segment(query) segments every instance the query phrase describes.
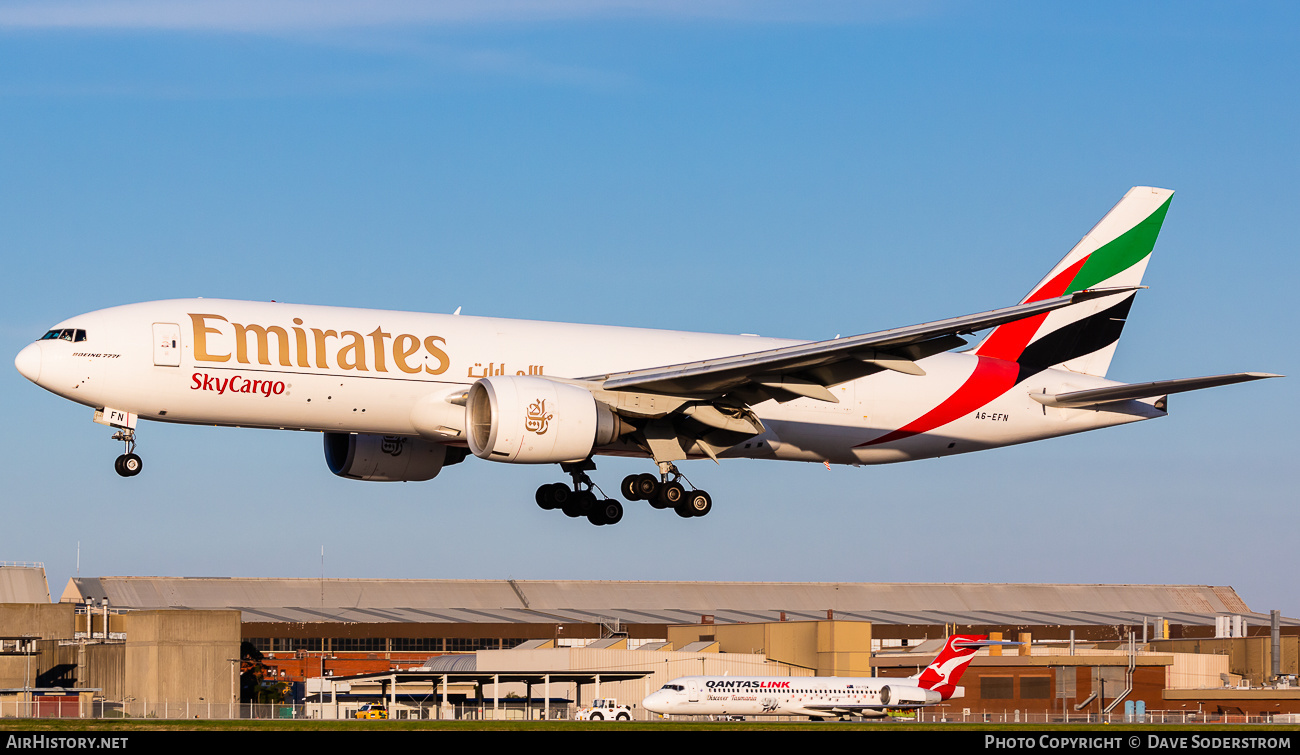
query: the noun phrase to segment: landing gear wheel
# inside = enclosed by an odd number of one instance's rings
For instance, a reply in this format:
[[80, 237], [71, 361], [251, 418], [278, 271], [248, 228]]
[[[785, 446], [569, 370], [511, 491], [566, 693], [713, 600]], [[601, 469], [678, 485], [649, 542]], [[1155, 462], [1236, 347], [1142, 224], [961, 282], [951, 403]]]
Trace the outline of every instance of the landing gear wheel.
[[141, 458], [133, 453], [128, 453], [118, 457], [115, 462], [115, 469], [120, 476], [127, 477], [132, 477], [139, 474], [142, 469], [142, 462]]
[[115, 470], [121, 477], [131, 477], [138, 475], [142, 468], [142, 461], [139, 456], [134, 453], [135, 443], [135, 434], [132, 428], [122, 428], [112, 436], [113, 440], [122, 441], [125, 445], [125, 453], [115, 460]]
[[538, 505], [544, 510], [552, 510], [560, 507], [563, 501], [568, 499], [568, 487], [562, 483], [554, 483], [540, 486], [537, 490], [535, 498]]
[[654, 475], [647, 473], [636, 475], [636, 487], [637, 499], [650, 501], [655, 506], [660, 488], [660, 482]]
[[675, 481], [662, 484], [658, 493], [657, 500], [660, 505], [659, 508], [674, 508], [684, 501], [686, 494], [685, 488], [679, 483]]
[[700, 490], [696, 490], [688, 493], [684, 501], [679, 506], [688, 510], [690, 516], [701, 517], [706, 515], [711, 511], [712, 505], [711, 498], [707, 492]]
[[629, 475], [623, 479], [620, 488], [620, 492], [623, 497], [630, 501], [640, 500], [641, 497], [638, 486], [639, 475]]
[[623, 515], [623, 506], [617, 501], [610, 498], [600, 502], [588, 516], [588, 520], [595, 525], [610, 525], [618, 523], [621, 519]]
[[[588, 490], [574, 492], [569, 498], [567, 502], [563, 504], [563, 511], [568, 517], [575, 518], [587, 515], [593, 511], [596, 505], [596, 499], [594, 493]], [[568, 490], [567, 485], [564, 490]]]

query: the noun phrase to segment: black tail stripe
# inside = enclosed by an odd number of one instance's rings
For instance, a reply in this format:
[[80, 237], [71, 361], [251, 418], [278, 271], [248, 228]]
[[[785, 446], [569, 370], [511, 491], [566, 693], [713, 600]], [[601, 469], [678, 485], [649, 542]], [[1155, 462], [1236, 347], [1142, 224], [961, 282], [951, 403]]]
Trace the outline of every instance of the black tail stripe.
[[1051, 332], [1026, 347], [1017, 361], [1020, 367], [1018, 380], [1023, 380], [1055, 365], [1090, 354], [1114, 343], [1119, 339], [1135, 295], [1131, 294], [1113, 306]]

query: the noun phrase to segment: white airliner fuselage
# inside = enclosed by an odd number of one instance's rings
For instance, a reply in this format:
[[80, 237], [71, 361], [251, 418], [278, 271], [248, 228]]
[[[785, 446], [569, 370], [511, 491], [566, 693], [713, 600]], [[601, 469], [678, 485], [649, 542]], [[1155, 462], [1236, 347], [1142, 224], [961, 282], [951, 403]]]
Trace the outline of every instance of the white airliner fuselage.
[[[716, 677], [694, 676], [678, 678], [645, 698], [642, 704], [647, 710], [665, 715], [756, 716], [789, 716], [832, 717], [843, 715], [884, 716], [886, 710], [905, 710], [939, 704], [943, 699], [939, 693], [916, 686], [914, 680], [871, 677]], [[964, 688], [958, 686], [952, 697], [964, 697]]]
[[[489, 376], [541, 375], [564, 378], [611, 373], [776, 348], [800, 342], [769, 338], [274, 303], [192, 299], [124, 305], [74, 317], [55, 325], [50, 331], [85, 331], [84, 342], [49, 337], [29, 345], [16, 360], [22, 372], [47, 390], [90, 407], [119, 409], [145, 419], [193, 424], [422, 437], [441, 442], [464, 443], [463, 426], [444, 398], [464, 393], [477, 379]], [[1117, 382], [1055, 369], [947, 424], [939, 434], [919, 434], [881, 446], [861, 445], [907, 423], [957, 390], [976, 368], [976, 356], [943, 352], [920, 361], [925, 378], [887, 370], [831, 388], [838, 404], [800, 397], [782, 404], [772, 399], [753, 407], [767, 430], [719, 456], [857, 464], [907, 461], [1030, 441], [1164, 415], [1151, 404], [1129, 405], [1126, 412], [1047, 409], [1029, 396], [1113, 385]], [[613, 453], [636, 452], [615, 443]]]
[[769, 677], [691, 676], [674, 679], [644, 699], [643, 705], [647, 710], [666, 715], [808, 716], [814, 718], [859, 716], [864, 717], [884, 716], [890, 710], [909, 710], [932, 706], [947, 700], [964, 696], [964, 688], [956, 685], [980, 648], [1020, 644], [989, 639], [983, 635], [951, 635], [931, 663], [917, 676], [905, 678], [862, 677]]

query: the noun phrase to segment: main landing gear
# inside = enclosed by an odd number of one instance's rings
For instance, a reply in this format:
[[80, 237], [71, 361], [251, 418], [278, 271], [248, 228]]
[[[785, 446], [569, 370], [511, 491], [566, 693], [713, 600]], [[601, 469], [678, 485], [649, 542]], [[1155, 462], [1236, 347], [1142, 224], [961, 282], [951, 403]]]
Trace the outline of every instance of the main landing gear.
[[585, 517], [596, 526], [619, 523], [623, 515], [623, 505], [615, 500], [598, 498], [596, 493], [599, 489], [585, 472], [596, 469], [594, 463], [588, 460], [583, 462], [561, 464], [562, 470], [570, 475], [573, 481], [572, 488], [563, 482], [544, 485], [537, 489], [536, 502], [542, 509], [549, 510], [559, 509], [572, 518]]
[[712, 509], [711, 497], [706, 491], [696, 489], [688, 490], [679, 480], [686, 479], [671, 462], [659, 462], [661, 475], [658, 480], [651, 474], [630, 475], [623, 480], [620, 490], [623, 496], [629, 500], [647, 500], [655, 509], [673, 509], [681, 518], [701, 517], [707, 515]]
[[132, 477], [139, 474], [142, 469], [142, 459], [134, 453], [135, 443], [134, 429], [127, 428], [119, 431], [112, 436], [112, 440], [119, 440], [125, 442], [126, 452], [118, 457], [114, 464], [116, 472], [123, 477]]
[[[560, 464], [563, 471], [569, 474], [573, 481], [572, 486], [562, 482], [543, 485], [536, 490], [536, 503], [544, 510], [560, 509], [571, 518], [585, 517], [594, 525], [617, 524], [622, 518], [625, 509], [618, 500], [603, 498], [603, 494], [586, 473], [595, 469], [595, 464], [589, 460], [581, 462]], [[650, 474], [630, 475], [623, 480], [620, 490], [623, 497], [629, 501], [646, 500], [656, 509], [672, 509], [682, 518], [706, 516], [712, 510], [712, 499], [706, 491], [689, 489], [680, 481], [687, 480], [671, 462], [659, 462], [661, 477]]]

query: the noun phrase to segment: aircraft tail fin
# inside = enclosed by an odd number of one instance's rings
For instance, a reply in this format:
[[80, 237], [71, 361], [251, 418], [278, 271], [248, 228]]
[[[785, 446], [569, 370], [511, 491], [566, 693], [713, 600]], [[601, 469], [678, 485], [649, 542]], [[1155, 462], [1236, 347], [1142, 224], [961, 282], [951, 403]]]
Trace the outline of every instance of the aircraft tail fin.
[[1150, 187], [1134, 187], [1099, 221], [1023, 300], [1024, 304], [1084, 290], [1126, 287], [1110, 296], [1101, 296], [1084, 303], [996, 327], [974, 350], [977, 355], [1014, 361], [1035, 370], [1055, 366], [1090, 375], [1105, 376], [1126, 318], [1143, 275], [1172, 198], [1173, 190]]
[[958, 682], [966, 669], [980, 648], [996, 646], [1013, 646], [1021, 643], [996, 640], [990, 640], [984, 635], [954, 635], [949, 637], [943, 648], [928, 667], [917, 678], [917, 686], [938, 692], [944, 700], [950, 699], [958, 688]]
[[968, 646], [988, 639], [986, 635], [954, 635], [949, 637], [943, 648], [928, 667], [917, 678], [917, 685], [940, 693], [943, 699], [949, 699], [957, 688], [957, 683], [967, 667], [976, 654], [978, 648]]

